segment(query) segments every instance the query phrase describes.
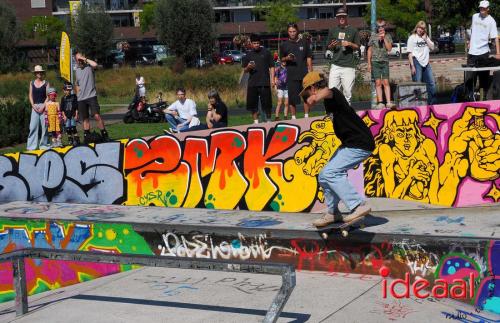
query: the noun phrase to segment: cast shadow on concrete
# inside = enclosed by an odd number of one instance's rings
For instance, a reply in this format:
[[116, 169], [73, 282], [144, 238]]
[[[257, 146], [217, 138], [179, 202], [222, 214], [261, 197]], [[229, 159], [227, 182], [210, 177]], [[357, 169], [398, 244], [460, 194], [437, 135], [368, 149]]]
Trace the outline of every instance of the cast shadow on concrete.
[[[81, 300], [109, 302], [123, 303], [141, 305], [156, 306], [171, 307], [195, 310], [213, 311], [218, 312], [253, 315], [265, 317], [266, 313], [266, 310], [250, 309], [245, 308], [200, 304], [176, 302], [141, 299], [120, 297], [93, 295], [76, 295], [70, 298]], [[295, 319], [289, 323], [298, 323], [307, 322], [311, 315], [309, 314], [282, 312], [280, 316], [282, 318], [286, 318]]]

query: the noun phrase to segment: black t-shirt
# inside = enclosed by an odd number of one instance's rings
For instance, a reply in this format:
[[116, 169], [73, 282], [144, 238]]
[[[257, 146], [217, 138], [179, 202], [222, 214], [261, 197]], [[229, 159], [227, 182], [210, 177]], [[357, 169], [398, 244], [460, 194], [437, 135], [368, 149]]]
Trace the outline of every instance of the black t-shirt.
[[249, 72], [248, 87], [266, 86], [270, 86], [270, 68], [274, 67], [273, 57], [269, 51], [262, 47], [259, 51], [252, 50], [245, 55], [242, 60], [242, 67], [246, 68], [250, 61], [255, 61], [255, 68]]
[[220, 123], [224, 123], [227, 127], [228, 121], [228, 114], [227, 107], [224, 102], [217, 102], [217, 103], [215, 106], [215, 112], [221, 116], [221, 117], [218, 122]]
[[306, 40], [302, 39], [296, 41], [288, 40], [281, 44], [280, 51], [281, 59], [291, 53], [295, 56], [294, 61], [287, 61], [287, 75], [289, 80], [302, 80], [308, 71], [307, 66], [307, 58], [312, 58], [312, 53]]
[[70, 95], [62, 97], [61, 100], [60, 106], [62, 111], [65, 115], [67, 118], [71, 118], [75, 117], [78, 105], [77, 99], [77, 95], [71, 94]]
[[373, 137], [370, 130], [349, 104], [342, 93], [336, 88], [332, 88], [333, 96], [331, 99], [328, 98], [324, 100], [325, 109], [327, 114], [331, 115], [336, 136], [341, 140], [343, 146], [351, 148], [358, 148], [370, 151], [375, 150], [375, 145]]

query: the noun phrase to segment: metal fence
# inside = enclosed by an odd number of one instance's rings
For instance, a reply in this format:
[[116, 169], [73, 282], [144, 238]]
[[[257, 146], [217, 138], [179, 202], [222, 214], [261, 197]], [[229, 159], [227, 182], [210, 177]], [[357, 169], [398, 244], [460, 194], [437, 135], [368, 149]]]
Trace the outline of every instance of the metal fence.
[[16, 315], [19, 316], [28, 313], [28, 296], [26, 284], [26, 278], [24, 258], [69, 261], [78, 261], [136, 265], [148, 267], [160, 267], [216, 271], [231, 272], [240, 272], [258, 274], [281, 275], [282, 279], [282, 285], [267, 312], [263, 322], [276, 322], [280, 315], [296, 284], [296, 275], [294, 266], [286, 264], [258, 263], [225, 260], [181, 258], [166, 256], [123, 254], [109, 254], [94, 252], [74, 251], [32, 248], [24, 249], [0, 255], [0, 262], [12, 262], [14, 281]]

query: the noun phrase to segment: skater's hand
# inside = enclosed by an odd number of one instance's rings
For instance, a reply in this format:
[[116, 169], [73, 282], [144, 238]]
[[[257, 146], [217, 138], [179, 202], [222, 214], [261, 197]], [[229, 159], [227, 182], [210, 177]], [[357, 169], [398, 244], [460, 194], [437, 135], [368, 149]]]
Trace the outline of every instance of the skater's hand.
[[312, 94], [314, 95], [309, 96], [309, 98], [307, 100], [307, 104], [311, 105], [310, 106], [314, 105], [317, 101], [317, 99], [316, 95]]

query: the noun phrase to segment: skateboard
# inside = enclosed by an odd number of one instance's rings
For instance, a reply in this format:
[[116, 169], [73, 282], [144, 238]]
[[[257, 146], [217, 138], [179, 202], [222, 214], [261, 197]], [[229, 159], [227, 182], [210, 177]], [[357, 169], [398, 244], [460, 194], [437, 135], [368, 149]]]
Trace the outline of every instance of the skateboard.
[[[326, 226], [317, 228], [318, 232], [321, 234], [322, 238], [326, 240], [329, 236], [329, 235], [334, 233], [336, 231], [340, 231], [342, 237], [346, 238], [349, 234], [349, 230], [357, 224], [363, 221], [365, 217], [361, 217], [348, 222], [341, 222], [330, 224]], [[360, 226], [362, 229], [364, 226], [362, 223]]]

